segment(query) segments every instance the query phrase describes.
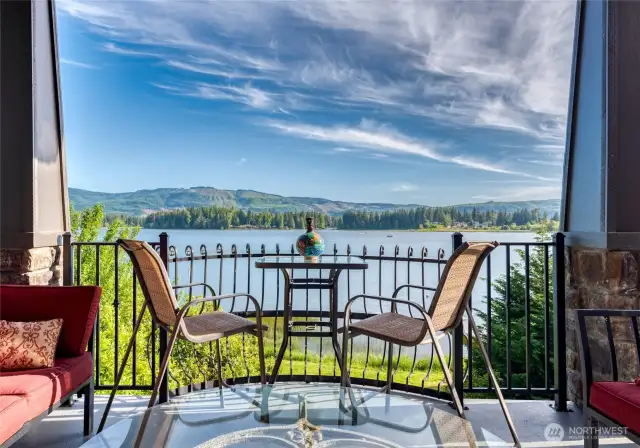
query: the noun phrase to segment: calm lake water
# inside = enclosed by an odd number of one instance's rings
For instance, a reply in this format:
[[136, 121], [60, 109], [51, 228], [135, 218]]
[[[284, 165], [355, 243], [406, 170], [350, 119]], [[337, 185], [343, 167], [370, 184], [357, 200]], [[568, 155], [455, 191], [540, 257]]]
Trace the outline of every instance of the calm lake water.
[[[282, 252], [288, 253], [303, 230], [175, 230], [142, 229], [139, 235], [142, 240], [157, 241], [159, 233], [166, 231], [170, 237], [170, 244], [176, 246], [181, 255], [186, 246], [190, 245], [198, 250], [201, 243], [215, 249], [216, 244], [221, 243], [227, 253], [229, 251], [234, 243], [244, 252], [246, 244], [250, 244], [253, 252], [259, 252], [261, 244], [265, 245], [267, 252], [274, 252], [278, 243]], [[327, 251], [332, 250], [335, 243], [340, 253], [344, 253], [349, 244], [354, 254], [361, 254], [365, 244], [369, 254], [377, 253], [380, 246], [384, 246], [386, 254], [393, 254], [395, 246], [399, 247], [401, 256], [405, 256], [409, 247], [413, 247], [415, 255], [422, 247], [427, 248], [430, 256], [435, 256], [439, 248], [445, 249], [447, 257], [452, 246], [451, 233], [447, 232], [376, 231], [360, 231], [324, 230], [319, 232], [324, 239]], [[525, 232], [470, 232], [464, 235], [465, 240], [474, 241], [527, 242], [533, 242], [536, 234]]]
[[[445, 260], [450, 256], [452, 246], [451, 233], [437, 232], [349, 231], [328, 230], [320, 232], [325, 240], [325, 254], [333, 253], [335, 245], [338, 255], [346, 255], [348, 246], [353, 256], [362, 255], [364, 251], [370, 256], [384, 255], [393, 257], [397, 253], [399, 258], [408, 258], [411, 249], [415, 262], [370, 260], [367, 271], [342, 272], [339, 284], [339, 303], [342, 307], [351, 296], [365, 292], [372, 294], [391, 294], [397, 285], [411, 283], [436, 286], [441, 263], [421, 263], [422, 249], [427, 249], [426, 258], [436, 260], [440, 251], [444, 251], [440, 259]], [[255, 268], [255, 258], [224, 259], [221, 266], [219, 260], [181, 262], [170, 267], [172, 280], [178, 283], [200, 282], [206, 279], [219, 293], [249, 292], [259, 299], [264, 309], [282, 309], [282, 277], [279, 272], [272, 270], [265, 271]], [[230, 254], [234, 244], [238, 254], [246, 254], [249, 246], [252, 254], [259, 254], [263, 244], [267, 254], [275, 254], [278, 246], [281, 254], [289, 254], [301, 230], [165, 230], [169, 235], [169, 244], [175, 246], [178, 257], [184, 257], [189, 245], [195, 257], [200, 255], [202, 246], [206, 247], [207, 255], [216, 254], [216, 245], [221, 244], [224, 254]], [[473, 292], [478, 299], [484, 299], [487, 293], [486, 277], [494, 279], [506, 272], [506, 246], [495, 250], [491, 257], [490, 273], [484, 268]], [[498, 233], [468, 232], [463, 239], [470, 241], [535, 242], [535, 233]], [[294, 309], [327, 310], [328, 301], [320, 299], [320, 291], [296, 291], [294, 297]], [[148, 241], [158, 241], [158, 235], [164, 230], [152, 229], [143, 229], [138, 237]], [[328, 275], [326, 271], [300, 270], [293, 273], [294, 277]], [[246, 301], [235, 301], [234, 310], [243, 309]], [[519, 257], [512, 247], [511, 252], [511, 263], [519, 261]], [[411, 297], [420, 296], [418, 292], [410, 291]], [[202, 290], [194, 290], [194, 294], [202, 294]]]

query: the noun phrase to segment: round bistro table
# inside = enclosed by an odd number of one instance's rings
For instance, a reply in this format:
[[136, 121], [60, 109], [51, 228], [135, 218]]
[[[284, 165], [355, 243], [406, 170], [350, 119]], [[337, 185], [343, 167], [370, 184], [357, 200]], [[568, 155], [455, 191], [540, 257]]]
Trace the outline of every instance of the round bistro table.
[[[284, 279], [284, 309], [283, 338], [270, 379], [271, 384], [275, 383], [279, 369], [291, 337], [330, 337], [337, 361], [342, 372], [341, 353], [338, 338], [338, 313], [337, 309], [338, 295], [338, 279], [343, 270], [364, 270], [368, 268], [368, 263], [358, 256], [344, 256], [322, 255], [313, 259], [306, 259], [301, 256], [274, 256], [258, 258], [255, 264], [256, 268], [263, 269], [277, 269], [282, 272]], [[329, 322], [307, 321], [291, 321], [292, 293], [295, 289], [314, 290], [329, 290], [330, 312]], [[293, 278], [292, 272], [294, 269], [306, 272], [310, 270], [329, 271], [328, 278]], [[303, 326], [307, 327], [321, 327], [326, 329], [319, 331], [297, 330], [294, 328]]]

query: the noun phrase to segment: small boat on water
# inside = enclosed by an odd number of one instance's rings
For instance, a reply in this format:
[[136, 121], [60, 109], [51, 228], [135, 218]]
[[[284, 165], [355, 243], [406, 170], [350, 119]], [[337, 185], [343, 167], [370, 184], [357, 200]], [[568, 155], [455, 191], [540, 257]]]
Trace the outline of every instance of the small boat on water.
[[394, 237], [394, 235], [390, 234], [388, 234], [387, 237], [390, 238]]

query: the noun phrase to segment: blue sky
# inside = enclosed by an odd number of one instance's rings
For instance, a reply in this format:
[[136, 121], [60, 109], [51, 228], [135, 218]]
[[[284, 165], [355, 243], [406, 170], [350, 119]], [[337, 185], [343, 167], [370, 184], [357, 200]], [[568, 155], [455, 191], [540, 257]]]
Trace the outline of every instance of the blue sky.
[[190, 1], [186, 0], [125, 1], [57, 0], [64, 120], [69, 186], [99, 191], [118, 192], [149, 188], [207, 186], [228, 189], [251, 189], [289, 196], [311, 196], [359, 202], [388, 202], [439, 205], [469, 202], [558, 198], [560, 193], [573, 38], [574, 2], [561, 0], [528, 2], [335, 0]]

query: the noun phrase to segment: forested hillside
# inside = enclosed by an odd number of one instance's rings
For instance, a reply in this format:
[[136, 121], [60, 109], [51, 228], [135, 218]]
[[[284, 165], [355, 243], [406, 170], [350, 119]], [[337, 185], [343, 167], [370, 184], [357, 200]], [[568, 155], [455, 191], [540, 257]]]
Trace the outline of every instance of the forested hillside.
[[256, 212], [229, 207], [217, 207], [197, 207], [151, 213], [144, 217], [117, 216], [130, 224], [151, 228], [171, 229], [175, 228], [186, 229], [221, 229], [240, 228], [287, 229], [304, 229], [306, 217], [314, 216], [318, 228], [332, 228], [352, 230], [425, 229], [441, 227], [476, 228], [491, 228], [510, 229], [547, 223], [549, 228], [553, 228], [558, 219], [557, 213], [552, 216], [537, 209], [525, 209], [509, 212], [482, 211], [475, 208], [463, 212], [454, 207], [418, 207], [414, 209], [381, 212], [349, 211], [338, 217], [321, 213], [293, 212], [272, 212], [268, 211]]
[[[215, 206], [225, 208], [234, 208], [256, 212], [268, 211], [273, 213], [294, 212], [320, 213], [339, 217], [346, 212], [388, 212], [412, 209], [426, 205], [422, 204], [358, 203], [306, 197], [287, 197], [248, 190], [224, 190], [207, 187], [195, 187], [187, 189], [164, 188], [123, 193], [105, 193], [69, 188], [69, 194], [72, 205], [77, 210], [85, 210], [100, 202], [107, 214], [118, 214], [135, 216], [146, 215], [154, 212], [186, 208]], [[560, 202], [556, 198], [547, 200], [514, 202], [492, 202], [456, 205], [456, 209], [462, 212], [472, 212], [474, 208], [479, 212], [486, 212], [490, 211], [512, 213], [522, 209], [538, 210], [551, 216], [560, 210]]]

